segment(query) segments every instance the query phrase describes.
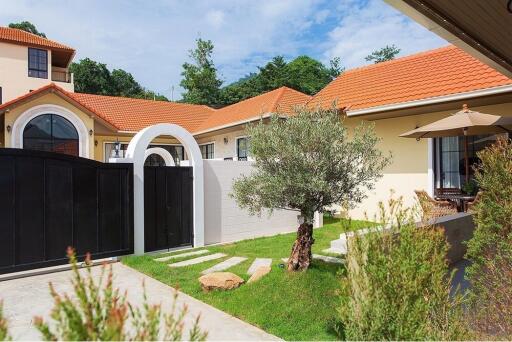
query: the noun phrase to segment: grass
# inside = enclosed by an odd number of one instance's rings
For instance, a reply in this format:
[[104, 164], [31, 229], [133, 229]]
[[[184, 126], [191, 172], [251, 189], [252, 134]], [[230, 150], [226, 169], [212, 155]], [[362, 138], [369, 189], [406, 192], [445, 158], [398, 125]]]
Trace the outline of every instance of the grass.
[[[211, 253], [220, 252], [227, 254], [225, 258], [206, 262], [196, 265], [174, 269], [161, 262], [157, 262], [152, 259], [173, 253], [164, 253], [160, 255], [130, 256], [123, 258], [123, 263], [140, 271], [170, 286], [177, 287], [182, 291], [200, 300], [286, 340], [334, 340], [338, 338], [334, 329], [337, 313], [336, 309], [339, 302], [338, 292], [340, 272], [343, 266], [330, 264], [315, 260], [307, 272], [289, 273], [279, 266], [281, 258], [288, 257], [296, 234], [291, 233], [253, 239], [222, 245], [206, 247]], [[247, 280], [249, 276], [245, 273], [255, 257], [273, 258], [272, 271], [258, 282], [244, 285], [237, 289], [229, 291], [215, 291], [207, 293], [203, 292], [197, 279], [202, 271], [232, 256], [240, 256], [249, 257], [246, 261], [227, 270]], [[314, 231], [315, 243], [312, 250], [316, 254], [329, 247], [330, 241], [338, 238], [340, 233], [367, 226], [366, 222], [331, 219], [326, 217], [323, 227]]]

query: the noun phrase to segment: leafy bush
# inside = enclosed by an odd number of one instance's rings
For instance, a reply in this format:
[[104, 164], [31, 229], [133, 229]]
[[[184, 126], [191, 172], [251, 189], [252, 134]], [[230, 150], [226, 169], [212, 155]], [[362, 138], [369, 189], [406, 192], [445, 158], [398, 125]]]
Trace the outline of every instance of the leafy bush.
[[[50, 290], [54, 300], [54, 307], [51, 313], [52, 323], [48, 324], [40, 317], [35, 318], [35, 324], [45, 340], [161, 340], [182, 340], [184, 327], [183, 321], [188, 309], [184, 307], [176, 313], [176, 292], [173, 306], [170, 314], [163, 314], [160, 305], [148, 305], [144, 287], [144, 302], [142, 308], [133, 307], [126, 300], [126, 294], [120, 294], [118, 289], [114, 289], [112, 268], [103, 266], [99, 280], [95, 282], [90, 266], [86, 267], [86, 273], [85, 277], [79, 271], [74, 251], [70, 248], [68, 252], [73, 275], [72, 282], [75, 300], [67, 294], [63, 295], [58, 294], [50, 282]], [[199, 316], [190, 330], [186, 339], [191, 340], [204, 340], [207, 335], [198, 328]], [[90, 265], [90, 258], [86, 257], [86, 264]]]
[[512, 145], [510, 141], [503, 139], [499, 139], [496, 144], [492, 145], [478, 154], [481, 164], [476, 168], [475, 177], [482, 191], [480, 200], [476, 207], [475, 217], [476, 229], [473, 237], [468, 244], [467, 258], [471, 260], [472, 264], [467, 271], [467, 276], [471, 284], [469, 322], [479, 338], [499, 338], [512, 339]]
[[10, 340], [10, 337], [8, 331], [7, 321], [3, 315], [3, 304], [4, 303], [0, 302], [0, 341], [5, 341]]
[[451, 279], [446, 258], [447, 246], [442, 229], [433, 226], [417, 229], [414, 221], [415, 211], [403, 208], [402, 200], [390, 199], [387, 212], [381, 202], [381, 216], [380, 221], [385, 229], [374, 229], [365, 235], [356, 234], [349, 241], [346, 276], [342, 281], [342, 300], [340, 311], [342, 337], [349, 340], [447, 340], [462, 339], [466, 333], [461, 320], [461, 311], [462, 298], [459, 294], [450, 300]]

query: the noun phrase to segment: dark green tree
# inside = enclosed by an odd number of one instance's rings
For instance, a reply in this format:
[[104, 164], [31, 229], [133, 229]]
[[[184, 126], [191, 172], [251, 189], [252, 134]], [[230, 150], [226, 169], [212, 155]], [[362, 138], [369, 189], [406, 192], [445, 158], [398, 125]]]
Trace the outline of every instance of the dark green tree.
[[329, 75], [330, 73], [331, 80], [333, 80], [339, 76], [340, 74], [344, 72], [345, 68], [341, 65], [341, 61], [340, 57], [336, 57], [330, 60], [330, 62]]
[[105, 64], [94, 61], [88, 58], [84, 58], [77, 63], [72, 63], [70, 67], [70, 72], [74, 73], [75, 92], [103, 95], [114, 95], [114, 89], [112, 79], [110, 72]]
[[183, 78], [180, 84], [185, 90], [182, 101], [187, 103], [209, 105], [215, 105], [220, 103], [220, 87], [223, 82], [217, 78], [217, 71], [212, 59], [212, 55], [214, 47], [213, 43], [209, 40], [204, 40], [200, 38], [195, 41], [197, 45], [195, 49], [189, 51], [189, 56], [194, 63], [184, 63], [182, 74]]
[[329, 69], [325, 67], [322, 63], [308, 56], [300, 56], [295, 59], [286, 65], [285, 70], [285, 74], [287, 77], [283, 83], [285, 85], [302, 92], [311, 95], [315, 94], [332, 80], [332, 75]]
[[144, 93], [144, 89], [134, 78], [132, 74], [125, 71], [121, 69], [114, 69], [111, 73], [111, 84], [113, 93], [118, 96], [129, 97], [138, 97]]
[[387, 45], [384, 47], [378, 50], [373, 51], [371, 54], [365, 57], [365, 60], [371, 62], [378, 63], [386, 61], [393, 60], [397, 54], [402, 50], [396, 46], [394, 44], [390, 46]]
[[45, 34], [45, 33], [38, 31], [34, 24], [28, 21], [23, 21], [19, 23], [12, 23], [8, 24], [9, 28], [14, 28], [18, 29], [46, 38], [47, 38]]

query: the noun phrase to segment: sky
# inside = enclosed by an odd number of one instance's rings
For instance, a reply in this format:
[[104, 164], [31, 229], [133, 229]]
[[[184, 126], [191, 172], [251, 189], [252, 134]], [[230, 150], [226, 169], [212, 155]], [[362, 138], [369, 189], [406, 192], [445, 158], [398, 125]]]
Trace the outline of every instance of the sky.
[[57, 0], [0, 0], [0, 25], [5, 26], [12, 22], [30, 21], [49, 38], [77, 49], [76, 60], [87, 57], [106, 64], [111, 69], [120, 68], [132, 73], [142, 85], [175, 100], [179, 99], [182, 90], [179, 86], [183, 62], [189, 61], [188, 51], [193, 48], [198, 37], [212, 40], [215, 46], [213, 58], [224, 86], [254, 71], [277, 55], [281, 55], [290, 60], [300, 55], [308, 55], [327, 64], [334, 57], [340, 57], [343, 66], [351, 68], [368, 64], [363, 58], [373, 51], [387, 45], [396, 44], [401, 50], [399, 57], [448, 44], [443, 40], [380, 0], [189, 0], [185, 1], [157, 0], [89, 0], [85, 1]]

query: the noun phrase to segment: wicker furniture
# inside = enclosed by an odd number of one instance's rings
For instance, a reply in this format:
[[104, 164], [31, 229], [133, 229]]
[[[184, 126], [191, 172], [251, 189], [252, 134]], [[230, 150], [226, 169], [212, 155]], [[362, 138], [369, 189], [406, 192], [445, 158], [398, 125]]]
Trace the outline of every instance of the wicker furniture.
[[426, 191], [422, 190], [415, 190], [416, 195], [418, 198], [419, 203], [423, 212], [424, 218], [435, 218], [449, 215], [454, 214], [458, 212], [456, 204], [450, 201], [444, 200], [436, 200], [429, 196]]

